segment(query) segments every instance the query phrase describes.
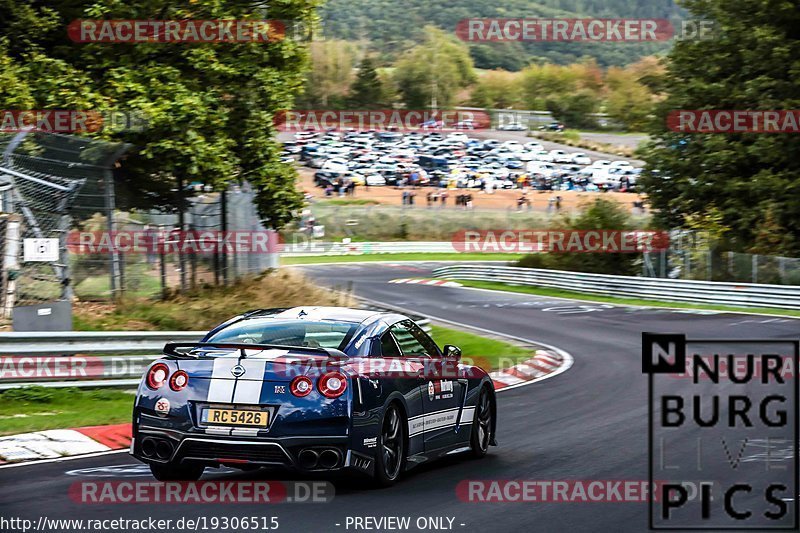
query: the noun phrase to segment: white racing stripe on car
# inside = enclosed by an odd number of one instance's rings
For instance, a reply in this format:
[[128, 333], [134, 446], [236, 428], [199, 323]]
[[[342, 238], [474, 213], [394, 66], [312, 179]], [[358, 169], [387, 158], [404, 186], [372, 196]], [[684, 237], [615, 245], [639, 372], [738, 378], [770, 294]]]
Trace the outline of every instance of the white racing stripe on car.
[[[224, 379], [217, 377], [217, 361], [215, 361], [214, 370], [209, 387], [207, 401], [211, 403], [230, 403], [233, 395], [235, 380], [230, 378]], [[231, 376], [230, 371], [226, 375]]]
[[[452, 408], [410, 418], [408, 422], [409, 437], [417, 436], [426, 432], [445, 428], [455, 426], [460, 408]], [[464, 408], [460, 418], [460, 424], [464, 425], [473, 423], [475, 407]]]
[[[260, 404], [260, 398], [263, 381], [262, 379], [257, 380], [245, 380], [241, 379], [236, 382], [232, 403], [239, 404], [257, 405]], [[262, 366], [262, 370], [260, 375], [263, 376], [263, 364]]]
[[[214, 361], [207, 402], [255, 404], [259, 403], [266, 364], [266, 359], [256, 359], [232, 357], [218, 357]], [[236, 365], [241, 365], [246, 371], [237, 381], [231, 372]], [[274, 351], [284, 353], [279, 349]]]

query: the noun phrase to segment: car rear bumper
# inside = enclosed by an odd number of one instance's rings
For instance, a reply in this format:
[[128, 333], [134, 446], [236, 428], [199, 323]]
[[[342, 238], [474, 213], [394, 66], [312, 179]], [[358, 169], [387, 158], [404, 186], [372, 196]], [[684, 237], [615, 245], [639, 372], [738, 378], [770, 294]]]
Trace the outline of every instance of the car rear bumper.
[[269, 437], [224, 436], [209, 434], [187, 433], [161, 428], [139, 426], [131, 447], [131, 455], [145, 463], [165, 464], [198, 463], [210, 466], [260, 467], [265, 466], [277, 466], [306, 471], [329, 471], [358, 466], [364, 462], [355, 461], [350, 449], [350, 437], [345, 435]]

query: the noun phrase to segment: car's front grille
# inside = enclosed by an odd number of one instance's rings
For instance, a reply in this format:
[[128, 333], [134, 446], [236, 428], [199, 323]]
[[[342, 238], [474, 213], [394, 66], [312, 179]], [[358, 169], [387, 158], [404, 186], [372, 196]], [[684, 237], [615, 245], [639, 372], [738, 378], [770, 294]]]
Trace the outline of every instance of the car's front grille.
[[280, 446], [266, 443], [242, 443], [238, 442], [228, 443], [217, 441], [193, 441], [185, 441], [179, 449], [178, 458], [209, 459], [213, 460], [217, 459], [244, 460], [261, 463], [282, 464], [289, 464], [289, 459]]

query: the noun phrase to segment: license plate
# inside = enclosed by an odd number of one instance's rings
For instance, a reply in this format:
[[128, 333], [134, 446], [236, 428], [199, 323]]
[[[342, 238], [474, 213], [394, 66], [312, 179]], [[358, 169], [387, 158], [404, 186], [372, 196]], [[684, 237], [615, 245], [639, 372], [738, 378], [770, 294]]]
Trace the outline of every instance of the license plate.
[[266, 411], [243, 410], [231, 409], [208, 408], [203, 410], [201, 419], [204, 423], [212, 425], [220, 424], [225, 425], [260, 427], [267, 427], [269, 423], [269, 413]]

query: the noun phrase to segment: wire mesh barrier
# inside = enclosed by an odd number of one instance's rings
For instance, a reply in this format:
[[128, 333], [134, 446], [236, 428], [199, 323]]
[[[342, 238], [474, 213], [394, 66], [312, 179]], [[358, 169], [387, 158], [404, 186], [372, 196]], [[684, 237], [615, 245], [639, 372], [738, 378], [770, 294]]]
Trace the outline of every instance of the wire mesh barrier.
[[[183, 290], [204, 285], [221, 285], [246, 275], [257, 274], [278, 266], [277, 247], [272, 239], [266, 247], [252, 242], [263, 236], [273, 236], [261, 223], [254, 202], [254, 194], [249, 184], [231, 186], [224, 192], [205, 191], [200, 185], [196, 195], [188, 199], [188, 207], [183, 215], [183, 229], [180, 214], [155, 211], [130, 213], [125, 215], [117, 214], [119, 234], [135, 237], [138, 233], [149, 237], [150, 241], [133, 253], [126, 253], [122, 278], [120, 285], [126, 294], [137, 296], [156, 296], [172, 290]], [[84, 299], [106, 299], [108, 294], [89, 285], [84, 288], [76, 287], [76, 293]]]
[[[125, 145], [81, 138], [73, 136], [34, 132], [23, 132], [15, 135], [5, 135], [0, 138], [0, 148], [3, 154], [0, 163], [0, 187], [2, 191], [4, 211], [18, 213], [21, 220], [21, 230], [18, 237], [22, 243], [17, 252], [4, 264], [7, 275], [13, 279], [13, 290], [5, 294], [5, 309], [57, 300], [69, 301], [73, 295], [70, 260], [66, 245], [69, 230], [99, 211], [110, 212], [113, 208], [113, 181], [111, 171], [112, 165], [125, 150]], [[108, 264], [114, 263], [115, 257], [107, 257], [103, 260]]]
[[787, 257], [737, 252], [720, 249], [709, 243], [704, 235], [680, 231], [672, 231], [669, 249], [656, 253], [643, 254], [643, 276], [704, 281], [714, 281], [788, 285], [800, 285], [800, 259]]
[[[223, 284], [247, 274], [259, 273], [278, 265], [275, 244], [271, 239], [266, 247], [262, 241], [272, 235], [261, 223], [254, 202], [254, 193], [247, 183], [231, 186], [223, 192], [214, 192], [196, 183], [179, 193], [186, 199], [184, 212], [144, 211], [121, 212], [116, 209], [115, 174], [116, 163], [126, 150], [127, 145], [72, 136], [30, 131], [11, 135], [0, 135], [0, 213], [0, 248], [3, 252], [2, 301], [3, 318], [21, 315], [21, 310], [63, 302], [68, 310], [72, 299], [109, 301], [126, 294], [151, 297], [204, 284]], [[53, 309], [37, 310], [39, 317]]]

